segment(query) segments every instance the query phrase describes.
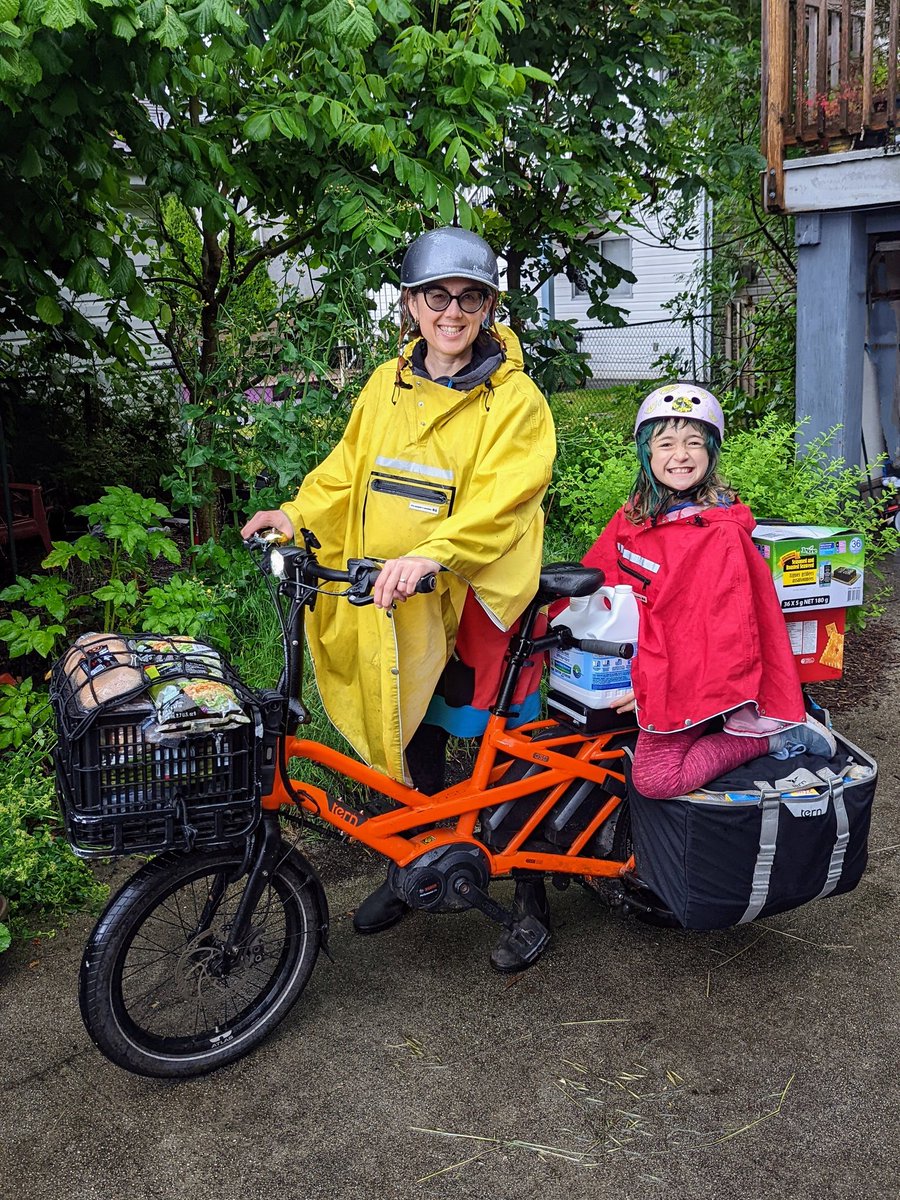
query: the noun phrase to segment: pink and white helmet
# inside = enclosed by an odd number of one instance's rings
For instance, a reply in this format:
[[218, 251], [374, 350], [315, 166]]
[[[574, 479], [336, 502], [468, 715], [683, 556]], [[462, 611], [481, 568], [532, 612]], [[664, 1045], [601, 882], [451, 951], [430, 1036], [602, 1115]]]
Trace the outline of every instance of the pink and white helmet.
[[724, 436], [724, 416], [720, 403], [711, 392], [694, 384], [677, 382], [658, 387], [644, 399], [638, 411], [634, 429], [635, 436], [642, 425], [657, 419], [680, 418], [701, 422], [711, 426], [717, 431], [720, 443]]

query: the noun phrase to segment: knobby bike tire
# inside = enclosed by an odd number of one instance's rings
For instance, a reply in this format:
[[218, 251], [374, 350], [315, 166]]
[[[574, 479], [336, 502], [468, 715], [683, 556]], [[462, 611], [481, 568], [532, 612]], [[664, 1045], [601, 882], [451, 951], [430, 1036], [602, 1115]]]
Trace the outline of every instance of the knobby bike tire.
[[[306, 986], [321, 948], [323, 919], [318, 892], [302, 859], [283, 841], [280, 859], [254, 913], [249, 933], [232, 968], [223, 970], [222, 942], [246, 885], [247, 875], [228, 883], [243, 861], [241, 849], [160, 856], [137, 871], [108, 905], [88, 941], [81, 968], [79, 998], [83, 1021], [95, 1045], [114, 1063], [137, 1074], [175, 1079], [211, 1072], [246, 1055], [278, 1025]], [[209, 900], [225, 885], [212, 912]]]

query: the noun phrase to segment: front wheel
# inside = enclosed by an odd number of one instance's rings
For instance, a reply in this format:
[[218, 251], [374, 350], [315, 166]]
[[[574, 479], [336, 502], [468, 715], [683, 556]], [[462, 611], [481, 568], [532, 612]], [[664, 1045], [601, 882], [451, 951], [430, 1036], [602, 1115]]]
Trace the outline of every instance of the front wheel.
[[246, 935], [232, 956], [225, 957], [225, 943], [247, 882], [247, 874], [239, 876], [244, 854], [236, 849], [186, 855], [164, 854], [139, 870], [109, 904], [88, 941], [81, 969], [79, 998], [83, 1020], [94, 1043], [113, 1063], [138, 1074], [162, 1077], [185, 1077], [202, 1074], [241, 1058], [267, 1036], [287, 1013], [307, 984], [321, 946], [327, 915], [320, 885], [312, 869], [283, 841], [277, 864], [256, 908]]

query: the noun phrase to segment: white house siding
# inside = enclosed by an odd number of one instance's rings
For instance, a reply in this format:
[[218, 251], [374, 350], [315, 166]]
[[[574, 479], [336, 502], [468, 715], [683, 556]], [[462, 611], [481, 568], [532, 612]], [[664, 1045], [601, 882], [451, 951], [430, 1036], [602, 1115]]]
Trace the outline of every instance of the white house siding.
[[[636, 277], [629, 296], [613, 294], [610, 301], [623, 311], [626, 328], [604, 329], [587, 316], [588, 296], [574, 296], [571, 282], [564, 276], [558, 276], [541, 293], [541, 305], [559, 320], [574, 320], [583, 334], [582, 347], [590, 356], [592, 378], [608, 382], [638, 380], [659, 374], [652, 364], [666, 354], [680, 354], [686, 367], [702, 378], [703, 362], [708, 351], [710, 320], [707, 308], [695, 313], [694, 346], [692, 352], [690, 328], [674, 319], [665, 305], [685, 288], [688, 278], [707, 254], [706, 203], [698, 201], [694, 230], [688, 235], [672, 236], [657, 217], [637, 215], [639, 223], [631, 229], [632, 271]], [[387, 284], [373, 295], [375, 319], [398, 318], [398, 290]]]
[[632, 272], [637, 280], [630, 287], [631, 295], [612, 294], [609, 301], [622, 311], [626, 324], [623, 328], [603, 328], [587, 316], [589, 301], [586, 295], [573, 296], [573, 286], [565, 276], [557, 276], [552, 283], [552, 313], [559, 320], [573, 319], [583, 332], [582, 347], [590, 356], [592, 378], [612, 382], [650, 378], [659, 372], [652, 366], [663, 354], [680, 353], [685, 364], [701, 374], [708, 339], [709, 311], [695, 312], [694, 345], [692, 354], [690, 327], [684, 323], [674, 320], [666, 304], [685, 288], [690, 275], [703, 262], [707, 244], [705, 210], [702, 201], [698, 206], [695, 229], [690, 236], [661, 234], [659, 222], [652, 218], [641, 219], [639, 224], [631, 229]]

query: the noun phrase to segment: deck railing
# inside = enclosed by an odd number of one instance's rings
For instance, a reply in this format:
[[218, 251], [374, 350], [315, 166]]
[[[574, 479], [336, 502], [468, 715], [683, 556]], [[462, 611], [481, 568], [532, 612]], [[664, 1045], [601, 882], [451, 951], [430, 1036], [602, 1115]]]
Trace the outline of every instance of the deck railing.
[[900, 0], [763, 0], [762, 60], [762, 148], [767, 160], [766, 207], [776, 211], [782, 207], [783, 185], [782, 168], [785, 146], [801, 145], [815, 152], [858, 147], [868, 136], [893, 132], [897, 116], [898, 82], [898, 35], [900, 31]]

